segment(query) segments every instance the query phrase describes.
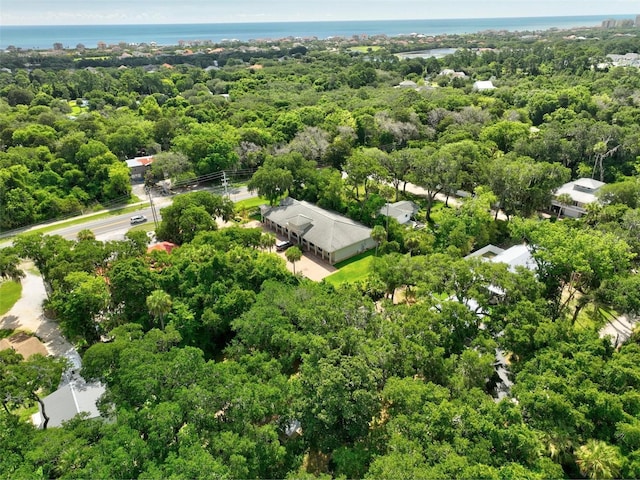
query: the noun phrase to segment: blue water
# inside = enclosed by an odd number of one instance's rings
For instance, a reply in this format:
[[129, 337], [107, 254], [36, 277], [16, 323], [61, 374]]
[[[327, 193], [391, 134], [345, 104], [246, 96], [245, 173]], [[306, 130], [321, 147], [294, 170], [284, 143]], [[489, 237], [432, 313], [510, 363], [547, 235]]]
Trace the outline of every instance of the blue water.
[[211, 41], [215, 43], [225, 40], [238, 40], [242, 41], [291, 37], [316, 37], [320, 39], [337, 36], [349, 37], [362, 34], [385, 34], [391, 36], [414, 33], [429, 35], [473, 33], [488, 30], [535, 31], [556, 28], [562, 29], [583, 26], [599, 26], [604, 18], [631, 19], [631, 15], [613, 15], [609, 16], [579, 16], [466, 19], [408, 20], [321, 22], [239, 23], [217, 24], [121, 25], [45, 26], [0, 26], [0, 48], [11, 46], [22, 48], [50, 49], [56, 41], [66, 47], [72, 48], [81, 43], [88, 48], [95, 48], [99, 41], [107, 44], [126, 43], [148, 43], [155, 42], [159, 45], [177, 45], [179, 41]]

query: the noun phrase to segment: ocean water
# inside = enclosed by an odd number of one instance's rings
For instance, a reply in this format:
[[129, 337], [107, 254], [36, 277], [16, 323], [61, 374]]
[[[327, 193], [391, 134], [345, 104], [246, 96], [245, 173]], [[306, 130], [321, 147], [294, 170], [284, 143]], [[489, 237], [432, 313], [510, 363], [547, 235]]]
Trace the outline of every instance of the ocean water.
[[243, 41], [292, 37], [315, 37], [322, 39], [338, 36], [345, 37], [364, 34], [372, 35], [381, 34], [392, 36], [414, 33], [429, 35], [473, 33], [488, 30], [529, 31], [547, 30], [553, 28], [563, 29], [584, 26], [590, 27], [599, 26], [604, 18], [621, 19], [633, 19], [631, 15], [614, 15], [610, 16], [583, 16], [459, 19], [403, 20], [373, 21], [246, 23], [209, 24], [115, 25], [49, 26], [0, 26], [0, 49], [5, 49], [9, 46], [24, 48], [47, 49], [60, 42], [65, 48], [74, 48], [78, 43], [94, 49], [99, 42], [114, 44], [122, 42], [129, 44], [148, 43], [154, 42], [159, 45], [176, 45], [181, 41], [210, 41], [215, 43], [227, 40], [238, 40]]

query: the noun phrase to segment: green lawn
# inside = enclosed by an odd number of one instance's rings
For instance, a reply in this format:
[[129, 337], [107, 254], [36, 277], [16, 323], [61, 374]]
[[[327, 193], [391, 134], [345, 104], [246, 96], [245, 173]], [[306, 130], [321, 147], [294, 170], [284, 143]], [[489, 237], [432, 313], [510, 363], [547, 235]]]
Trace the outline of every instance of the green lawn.
[[5, 315], [20, 298], [22, 293], [22, 286], [19, 282], [9, 281], [5, 281], [0, 284], [0, 315]]
[[337, 286], [347, 283], [352, 283], [365, 280], [368, 277], [375, 254], [375, 250], [370, 250], [361, 254], [339, 263], [334, 266], [339, 270], [323, 279], [332, 285]]
[[356, 46], [349, 48], [350, 51], [364, 53], [377, 51], [381, 49], [383, 47], [379, 46], [369, 46], [364, 45], [360, 46]]
[[155, 229], [155, 224], [151, 218], [147, 222], [140, 224], [134, 226], [129, 229], [129, 231], [143, 231], [147, 232], [154, 231]]
[[262, 197], [256, 197], [243, 200], [239, 201], [235, 203], [235, 208], [237, 212], [243, 209], [249, 209], [260, 206], [264, 204], [269, 204], [268, 200]]

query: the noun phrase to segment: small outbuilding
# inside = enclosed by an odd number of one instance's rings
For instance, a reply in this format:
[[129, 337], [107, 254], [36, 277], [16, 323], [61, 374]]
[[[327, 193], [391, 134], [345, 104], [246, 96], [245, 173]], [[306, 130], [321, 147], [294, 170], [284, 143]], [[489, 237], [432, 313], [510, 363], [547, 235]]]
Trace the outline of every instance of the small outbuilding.
[[491, 80], [486, 80], [488, 81], [478, 81], [474, 82], [473, 87], [473, 91], [477, 91], [479, 92], [492, 90], [496, 88], [493, 84]]
[[129, 168], [130, 174], [132, 180], [143, 180], [147, 170], [154, 161], [154, 157], [150, 155], [150, 156], [135, 157], [135, 158], [126, 160], [127, 167]]
[[381, 208], [379, 212], [381, 215], [396, 219], [399, 224], [405, 224], [412, 220], [413, 216], [419, 211], [418, 205], [411, 201], [399, 201], [394, 203], [387, 203]]

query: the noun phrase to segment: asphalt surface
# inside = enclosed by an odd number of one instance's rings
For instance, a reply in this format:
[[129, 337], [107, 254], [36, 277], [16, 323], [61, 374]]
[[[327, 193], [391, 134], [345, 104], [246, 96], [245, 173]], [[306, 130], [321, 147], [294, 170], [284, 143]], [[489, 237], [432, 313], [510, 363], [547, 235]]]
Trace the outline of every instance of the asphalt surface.
[[[133, 189], [135, 194], [140, 198], [146, 200], [140, 202], [140, 209], [120, 215], [97, 219], [90, 218], [102, 212], [96, 212], [62, 221], [39, 225], [27, 230], [37, 230], [41, 228], [59, 223], [61, 228], [46, 232], [49, 235], [59, 235], [67, 239], [76, 239], [79, 231], [88, 229], [92, 231], [98, 240], [102, 241], [117, 240], [122, 240], [127, 231], [131, 228], [130, 218], [135, 215], [144, 215], [148, 222], [153, 222], [153, 214], [146, 194], [141, 185], [135, 185]], [[235, 202], [256, 197], [257, 193], [249, 192], [246, 186], [229, 188], [228, 193], [230, 199]], [[181, 194], [175, 194], [168, 196], [156, 195], [152, 196], [158, 222], [162, 220], [160, 212], [162, 208], [171, 204], [175, 196]], [[64, 225], [71, 220], [76, 220], [83, 217], [87, 218], [85, 222], [69, 226]], [[10, 245], [10, 241], [0, 241], [0, 248]], [[206, 188], [196, 188], [188, 191], [211, 190]], [[218, 187], [215, 193], [221, 193]]]

